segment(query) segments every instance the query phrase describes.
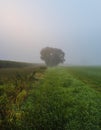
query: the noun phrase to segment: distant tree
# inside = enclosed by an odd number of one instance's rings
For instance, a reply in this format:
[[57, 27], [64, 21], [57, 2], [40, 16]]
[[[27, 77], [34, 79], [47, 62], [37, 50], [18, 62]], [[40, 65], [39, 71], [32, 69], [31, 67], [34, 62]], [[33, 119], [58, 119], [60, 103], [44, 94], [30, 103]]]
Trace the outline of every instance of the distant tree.
[[62, 63], [66, 60], [64, 58], [65, 54], [62, 50], [57, 48], [46, 47], [42, 49], [40, 53], [41, 55], [41, 59], [46, 62], [44, 63], [48, 66], [52, 66], [50, 67], [54, 66], [59, 65], [57, 64]]

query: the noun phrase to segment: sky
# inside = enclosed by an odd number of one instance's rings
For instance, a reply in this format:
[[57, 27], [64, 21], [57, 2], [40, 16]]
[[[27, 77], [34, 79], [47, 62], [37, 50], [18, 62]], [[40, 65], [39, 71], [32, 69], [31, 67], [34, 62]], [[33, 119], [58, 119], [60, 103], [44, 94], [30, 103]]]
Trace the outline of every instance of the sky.
[[65, 53], [66, 64], [75, 65], [101, 65], [101, 0], [0, 0], [0, 59], [5, 60], [9, 60], [29, 62], [37, 63], [41, 62], [40, 57], [40, 50], [45, 47], [51, 47], [58, 48], [62, 49]]

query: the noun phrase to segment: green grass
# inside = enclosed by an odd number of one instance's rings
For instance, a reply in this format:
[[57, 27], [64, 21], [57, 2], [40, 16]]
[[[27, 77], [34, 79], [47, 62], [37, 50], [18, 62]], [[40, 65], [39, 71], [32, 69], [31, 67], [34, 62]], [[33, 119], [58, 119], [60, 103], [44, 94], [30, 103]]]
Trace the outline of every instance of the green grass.
[[67, 67], [67, 71], [71, 74], [76, 78], [80, 80], [86, 84], [90, 86], [96, 90], [99, 91], [101, 91], [101, 66], [94, 66], [96, 67], [92, 66], [88, 66], [90, 67]]
[[101, 108], [100, 110], [101, 104], [101, 95], [93, 89], [86, 85], [80, 81], [73, 78], [68, 72], [65, 68], [54, 68], [52, 69], [48, 69], [48, 70], [45, 75], [44, 80], [40, 81], [39, 86], [31, 91], [28, 98], [24, 104], [22, 108], [25, 112], [29, 112], [25, 116], [25, 122], [23, 122], [24, 124], [27, 120], [26, 127], [25, 125], [24, 129], [34, 129], [41, 130], [41, 129], [45, 130], [49, 129], [52, 130], [56, 129], [57, 130], [100, 130], [101, 128]]
[[[93, 79], [97, 81], [100, 74], [100, 68], [95, 68], [97, 69], [86, 67], [58, 67], [56, 68], [50, 68], [45, 71], [45, 68], [32, 68], [14, 69], [0, 70], [1, 71], [0, 76], [1, 74], [3, 84], [0, 85], [0, 89], [1, 95], [0, 100], [2, 111], [2, 118], [1, 123], [2, 129], [19, 130], [75, 130], [101, 130], [101, 92], [92, 87], [93, 83], [89, 82]], [[9, 82], [7, 81], [3, 79], [6, 78], [11, 81]], [[89, 77], [85, 76], [89, 73]], [[99, 84], [101, 83], [99, 79]], [[87, 82], [84, 82], [85, 79]], [[90, 81], [88, 82], [88, 78]]]

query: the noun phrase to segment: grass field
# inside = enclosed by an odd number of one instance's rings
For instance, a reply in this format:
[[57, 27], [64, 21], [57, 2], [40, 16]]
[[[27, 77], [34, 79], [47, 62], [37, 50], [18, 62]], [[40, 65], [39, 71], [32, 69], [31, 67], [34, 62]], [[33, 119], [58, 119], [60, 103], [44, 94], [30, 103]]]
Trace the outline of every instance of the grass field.
[[48, 68], [48, 69], [44, 66], [40, 66], [36, 67], [13, 68], [0, 69], [0, 109], [0, 125], [2, 130], [48, 130], [46, 129], [53, 130], [101, 130], [101, 79], [100, 81], [101, 75], [101, 67], [64, 67]]
[[88, 66], [84, 67], [86, 66], [81, 67], [77, 67], [73, 66], [75, 67], [69, 67], [67, 68], [69, 73], [71, 74], [76, 78], [80, 80], [86, 84], [90, 86], [99, 91], [101, 91], [101, 66], [90, 66], [86, 67]]
[[39, 66], [41, 64], [33, 63], [28, 63], [24, 62], [10, 61], [0, 60], [0, 68], [19, 68], [28, 67]]

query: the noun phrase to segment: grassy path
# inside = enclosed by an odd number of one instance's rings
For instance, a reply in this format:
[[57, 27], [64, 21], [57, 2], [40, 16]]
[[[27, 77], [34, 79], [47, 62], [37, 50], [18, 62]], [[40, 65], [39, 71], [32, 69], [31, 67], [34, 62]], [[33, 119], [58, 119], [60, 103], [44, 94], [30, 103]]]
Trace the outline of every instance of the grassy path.
[[[31, 129], [32, 128], [36, 128], [36, 130], [42, 130], [40, 129], [48, 130], [46, 129], [53, 130], [100, 130], [101, 128], [101, 95], [93, 89], [86, 85], [80, 81], [75, 79], [67, 72], [65, 68], [50, 68], [52, 69], [48, 69], [45, 75], [43, 80], [41, 80], [38, 86], [30, 93], [29, 97], [26, 102], [24, 108], [26, 109], [24, 110], [28, 112], [27, 120], [29, 121], [27, 125], [28, 126], [32, 125]], [[32, 120], [29, 119], [31, 118]]]
[[[5, 69], [4, 77], [7, 76], [11, 76], [9, 78], [11, 83], [7, 82], [3, 79], [4, 84], [1, 83], [0, 87], [1, 93], [0, 102], [2, 115], [2, 119], [0, 119], [0, 123], [1, 127], [2, 130], [53, 130], [101, 130], [101, 93], [90, 87], [81, 80], [74, 78], [76, 76], [69, 72], [67, 68], [63, 67], [59, 67], [55, 68], [50, 68], [45, 71], [45, 70], [35, 69], [36, 74], [32, 73], [32, 70], [34, 73], [34, 69], [22, 70], [18, 70], [21, 75], [17, 81], [19, 81], [15, 87], [14, 81], [15, 77], [11, 78], [13, 73], [16, 78], [16, 75], [15, 70], [10, 70], [6, 71]], [[13, 96], [15, 100], [13, 102], [12, 97]], [[1, 73], [2, 77], [4, 76]]]

